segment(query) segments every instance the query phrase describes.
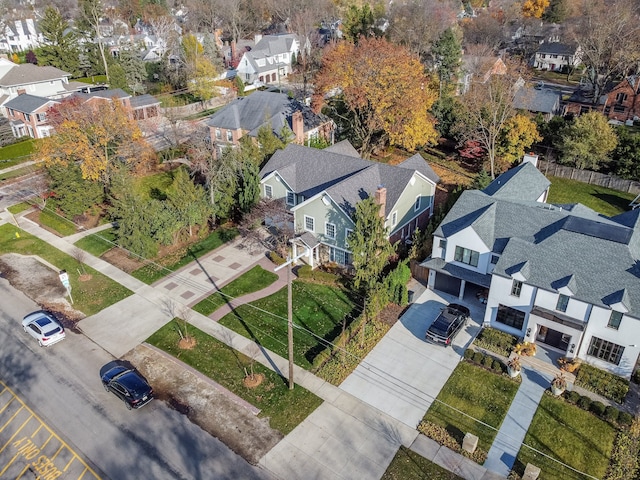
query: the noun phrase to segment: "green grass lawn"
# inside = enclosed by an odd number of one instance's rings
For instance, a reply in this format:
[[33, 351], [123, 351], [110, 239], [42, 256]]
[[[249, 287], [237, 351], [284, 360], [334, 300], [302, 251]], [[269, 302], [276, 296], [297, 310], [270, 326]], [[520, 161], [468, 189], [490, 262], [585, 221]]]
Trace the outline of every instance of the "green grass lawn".
[[189, 327], [188, 333], [196, 338], [197, 344], [192, 350], [180, 350], [177, 345], [179, 338], [175, 322], [170, 322], [148, 338], [148, 342], [178, 358], [250, 403], [261, 410], [260, 417], [268, 417], [270, 426], [286, 435], [291, 431], [322, 403], [321, 399], [298, 385], [293, 390], [289, 390], [287, 380], [257, 362], [253, 362], [254, 373], [264, 375], [265, 379], [261, 385], [252, 389], [244, 386], [245, 369], [250, 370], [251, 359], [194, 327]]
[[400, 446], [400, 448], [389, 466], [380, 480], [462, 480], [462, 478], [432, 462], [403, 446]]
[[[499, 428], [518, 389], [519, 384], [503, 376], [488, 371], [482, 368], [463, 361], [459, 363], [438, 396], [438, 400], [459, 410], [499, 430]], [[488, 451], [498, 431], [485, 426], [436, 401], [431, 406], [423, 419], [432, 422], [446, 428], [451, 435], [461, 443], [464, 436], [468, 431], [479, 437], [479, 445], [483, 450]]]
[[76, 225], [71, 221], [51, 210], [47, 208], [39, 212], [39, 222], [44, 226], [59, 233], [63, 237], [76, 233], [77, 231]]
[[20, 203], [12, 205], [13, 206], [8, 207], [8, 211], [14, 215], [16, 215], [33, 207], [32, 206], [32, 205], [26, 202], [20, 202]]
[[156, 198], [162, 200], [166, 198], [167, 192], [173, 183], [174, 175], [173, 171], [167, 171], [141, 177], [134, 178], [135, 186], [136, 190], [147, 198]]
[[[310, 369], [315, 356], [326, 347], [325, 343], [304, 330], [309, 330], [322, 339], [331, 341], [341, 333], [343, 320], [355, 307], [346, 292], [336, 287], [298, 281], [293, 281], [293, 324], [302, 328], [294, 328], [294, 363], [306, 369]], [[255, 340], [263, 346], [287, 359], [287, 288], [285, 287], [274, 294], [238, 308], [221, 319], [220, 323], [244, 336]]]
[[[614, 427], [592, 414], [580, 408], [546, 394], [544, 394], [524, 440], [524, 443], [571, 466], [576, 469], [598, 478], [603, 478], [607, 469], [616, 434]], [[522, 474], [527, 463], [532, 463], [542, 469], [541, 479], [550, 480], [562, 480], [586, 478], [533, 451], [522, 445], [513, 469]]]
[[22, 167], [11, 171], [0, 174], [0, 182], [11, 179], [27, 175], [33, 173], [37, 173], [39, 169], [37, 166], [33, 165]]
[[172, 272], [181, 268], [196, 259], [232, 240], [238, 235], [237, 229], [230, 227], [220, 226], [208, 236], [188, 248], [184, 256], [174, 263], [160, 267], [154, 264], [150, 264], [133, 271], [131, 275], [147, 284], [151, 284]]
[[636, 195], [626, 193], [595, 185], [588, 184], [574, 180], [556, 177], [548, 177], [552, 183], [550, 189], [548, 203], [561, 204], [581, 203], [586, 206], [598, 212], [607, 216], [614, 216], [629, 210], [628, 204], [634, 199]]
[[33, 139], [29, 139], [0, 148], [0, 170], [14, 166], [27, 161], [31, 160], [31, 154], [33, 153], [37, 140]]
[[116, 239], [116, 235], [114, 229], [110, 228], [85, 237], [77, 241], [74, 245], [97, 257], [99, 257], [109, 250], [114, 247], [113, 243]]
[[[91, 280], [80, 282], [78, 278], [83, 269], [75, 259], [43, 241], [12, 225], [6, 224], [0, 226], [0, 254], [7, 253], [17, 253], [25, 255], [37, 255], [54, 265], [60, 270], [66, 270], [69, 275], [74, 303], [74, 307], [87, 315], [92, 315], [113, 304], [129, 296], [132, 292], [100, 273], [88, 267], [84, 267], [87, 273], [92, 275]], [[15, 237], [17, 232], [20, 238]]]
[[244, 295], [261, 290], [270, 285], [277, 280], [278, 275], [272, 272], [268, 271], [257, 265], [239, 277], [228, 284], [217, 292], [214, 293], [194, 306], [193, 309], [204, 315], [209, 315], [226, 303], [228, 299], [232, 299]]

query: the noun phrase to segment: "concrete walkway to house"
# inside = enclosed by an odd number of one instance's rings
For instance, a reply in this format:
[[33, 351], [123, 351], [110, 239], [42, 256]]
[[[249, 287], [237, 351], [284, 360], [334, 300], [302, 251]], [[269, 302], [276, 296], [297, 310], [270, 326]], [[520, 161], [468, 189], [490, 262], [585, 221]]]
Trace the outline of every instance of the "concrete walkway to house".
[[553, 377], [548, 374], [543, 374], [527, 368], [521, 368], [522, 382], [489, 451], [484, 467], [493, 472], [507, 477], [514, 464], [517, 455], [522, 445], [525, 436], [544, 392], [548, 387]]

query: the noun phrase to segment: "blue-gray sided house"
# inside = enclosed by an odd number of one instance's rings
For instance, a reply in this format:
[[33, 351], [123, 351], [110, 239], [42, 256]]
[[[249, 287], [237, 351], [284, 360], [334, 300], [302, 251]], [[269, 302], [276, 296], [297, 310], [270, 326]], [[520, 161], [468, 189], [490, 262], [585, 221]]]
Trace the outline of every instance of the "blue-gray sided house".
[[465, 191], [434, 233], [432, 255], [421, 264], [429, 269], [428, 287], [449, 293], [469, 302], [478, 302], [476, 296], [486, 301], [484, 324], [513, 334], [570, 358], [577, 358], [628, 378], [634, 370], [640, 349], [640, 210], [632, 210], [613, 217], [603, 216], [580, 204], [556, 205], [545, 203], [550, 183], [531, 162], [524, 162], [500, 176], [485, 189]]
[[351, 256], [347, 239], [354, 227], [353, 216], [357, 202], [372, 196], [381, 207], [381, 214], [385, 220], [391, 242], [410, 239], [416, 228], [423, 229], [433, 212], [434, 195], [439, 178], [423, 158], [417, 154], [394, 166], [360, 158], [356, 150], [347, 142], [341, 142], [322, 150], [291, 144], [275, 153], [260, 172], [262, 198], [282, 199], [290, 212], [296, 235], [293, 241], [294, 256], [307, 252], [303, 260], [313, 267], [323, 263], [332, 262], [342, 265], [351, 265]]

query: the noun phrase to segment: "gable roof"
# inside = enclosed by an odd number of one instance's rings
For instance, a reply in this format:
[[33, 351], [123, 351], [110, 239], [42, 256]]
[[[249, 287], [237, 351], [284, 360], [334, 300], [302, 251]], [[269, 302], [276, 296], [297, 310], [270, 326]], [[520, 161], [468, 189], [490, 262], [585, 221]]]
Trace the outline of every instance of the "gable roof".
[[551, 182], [530, 162], [524, 162], [505, 172], [489, 184], [483, 191], [489, 196], [519, 199], [524, 200], [535, 201], [546, 191]]
[[133, 96], [130, 100], [130, 104], [132, 108], [140, 108], [148, 106], [156, 105], [160, 105], [161, 102], [153, 96], [149, 94], [142, 94], [144, 95]]
[[31, 113], [49, 103], [58, 103], [47, 98], [26, 94], [21, 94], [5, 103], [4, 106], [24, 113]]
[[357, 158], [360, 158], [358, 151], [354, 148], [348, 140], [343, 140], [336, 143], [324, 149], [324, 151], [329, 152], [345, 155]]
[[16, 65], [9, 69], [0, 79], [0, 86], [7, 87], [24, 85], [60, 79], [71, 76], [72, 75], [52, 66], [38, 66], [28, 63]]
[[115, 89], [99, 90], [87, 93], [83, 92], [77, 92], [72, 95], [74, 97], [80, 98], [86, 101], [95, 98], [105, 99], [110, 100], [114, 98], [122, 99], [131, 97], [131, 95], [119, 88]]
[[522, 87], [515, 92], [513, 103], [514, 108], [532, 112], [551, 113], [555, 113], [559, 110], [561, 96], [560, 92], [548, 89], [541, 89]]
[[576, 45], [568, 44], [557, 42], [545, 42], [540, 45], [536, 53], [552, 54], [559, 55], [571, 55], [576, 53], [578, 47]]

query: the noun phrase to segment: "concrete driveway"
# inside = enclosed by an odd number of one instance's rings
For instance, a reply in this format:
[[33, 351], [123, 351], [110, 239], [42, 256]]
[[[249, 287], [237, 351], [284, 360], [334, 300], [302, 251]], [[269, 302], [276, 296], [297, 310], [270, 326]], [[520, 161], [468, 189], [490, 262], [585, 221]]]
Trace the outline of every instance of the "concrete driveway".
[[[453, 296], [430, 290], [426, 290], [360, 364], [354, 372], [339, 387], [414, 429], [418, 424], [460, 360], [464, 351], [470, 344], [479, 331], [484, 313], [484, 304], [461, 302]], [[435, 319], [443, 306], [452, 302], [462, 303], [470, 308], [472, 320], [456, 337], [453, 347], [445, 347], [428, 343], [423, 339], [427, 329]]]

